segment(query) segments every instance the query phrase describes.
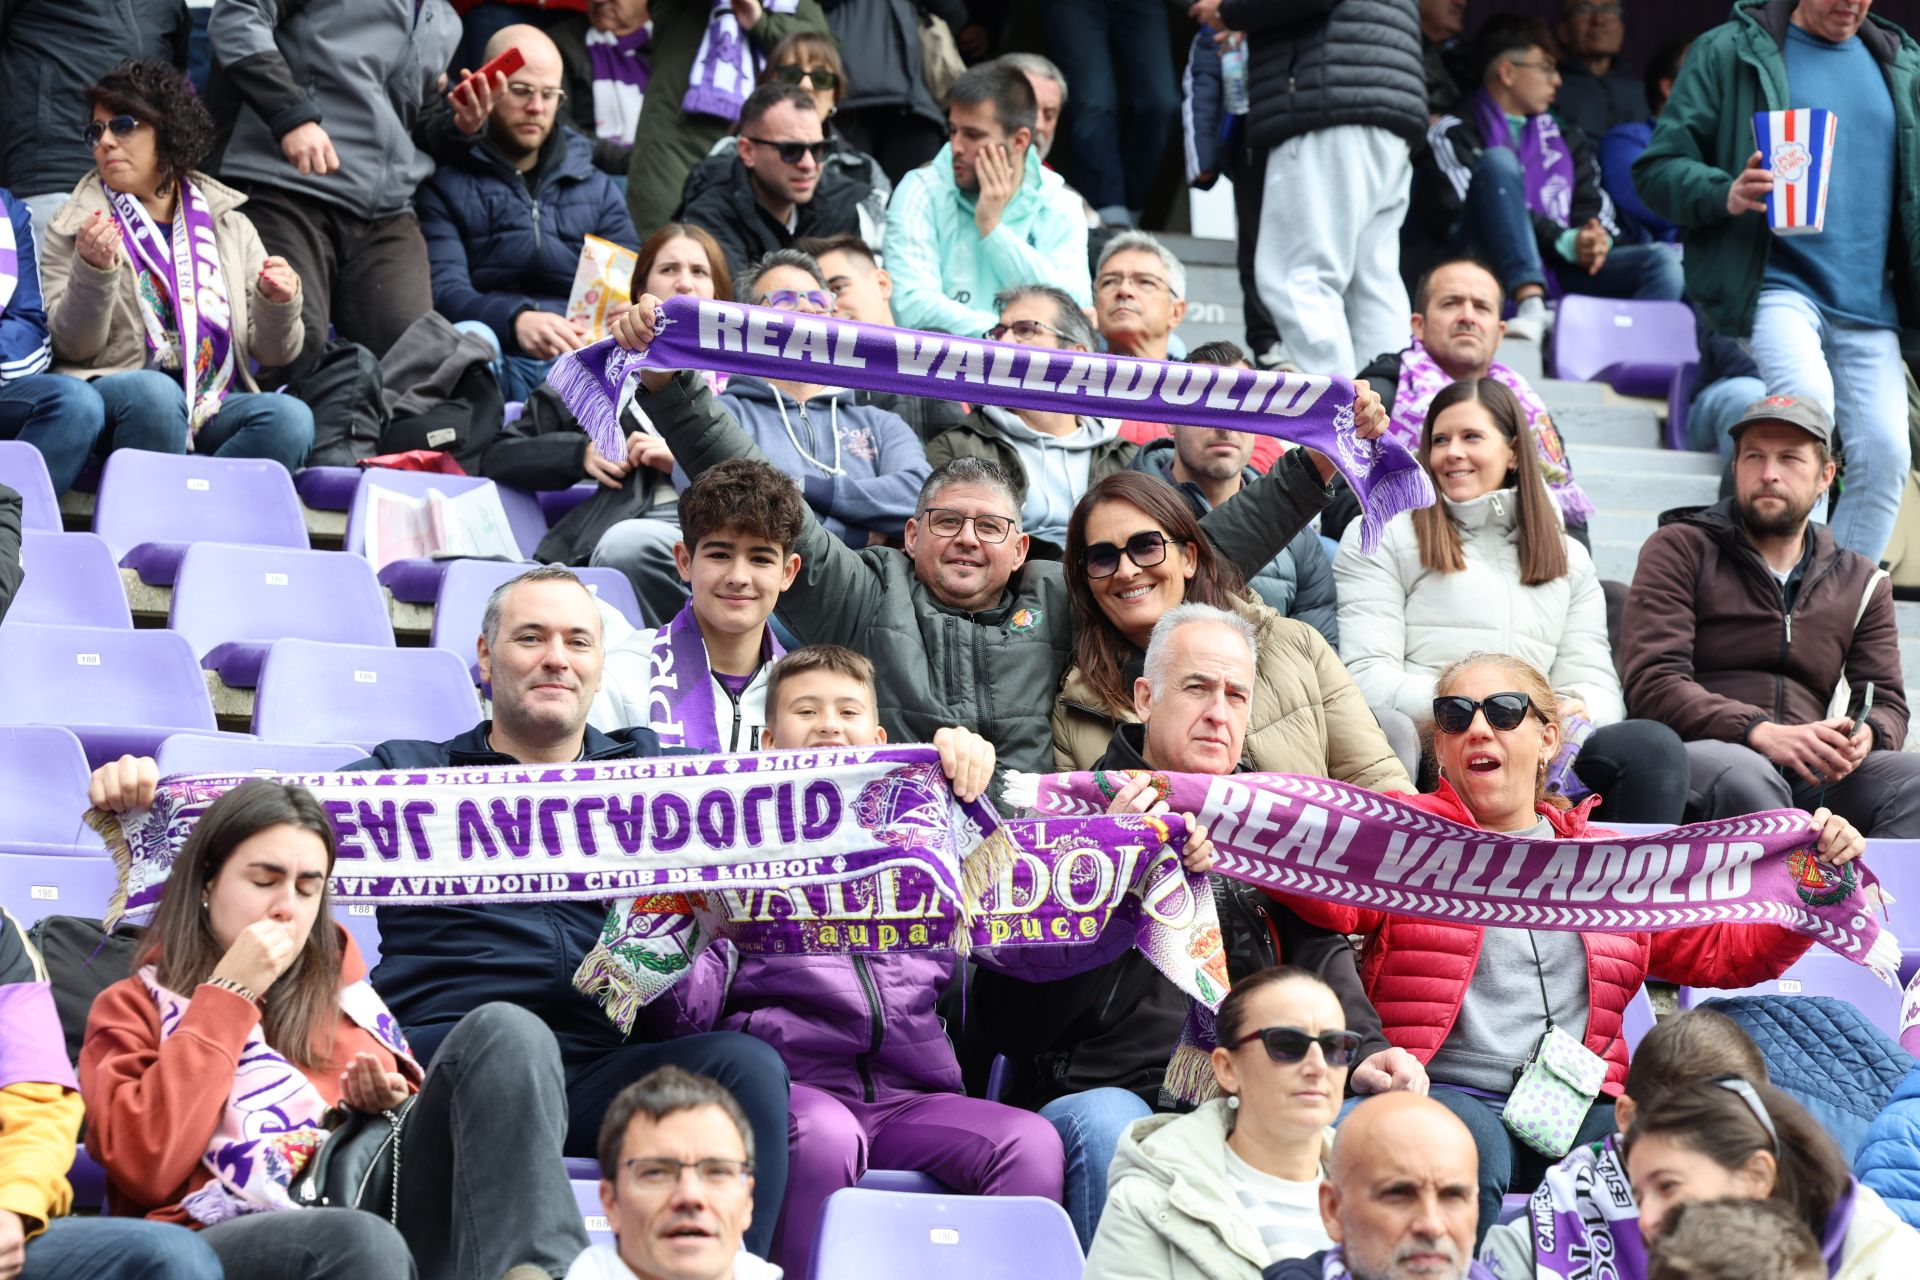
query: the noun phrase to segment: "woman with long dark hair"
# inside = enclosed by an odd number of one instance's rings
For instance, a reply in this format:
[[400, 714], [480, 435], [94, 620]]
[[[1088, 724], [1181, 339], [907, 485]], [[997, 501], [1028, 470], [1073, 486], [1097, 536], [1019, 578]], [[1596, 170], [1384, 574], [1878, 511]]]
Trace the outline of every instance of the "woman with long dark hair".
[[1598, 792], [1602, 817], [1620, 821], [1677, 823], [1684, 818], [1689, 772], [1683, 745], [1671, 728], [1653, 721], [1628, 720], [1607, 632], [1606, 605], [1596, 570], [1586, 549], [1566, 534], [1545, 483], [1526, 413], [1508, 387], [1490, 378], [1456, 381], [1434, 397], [1427, 414], [1418, 455], [1433, 481], [1438, 501], [1389, 521], [1380, 547], [1371, 556], [1360, 551], [1358, 526], [1350, 526], [1333, 565], [1339, 600], [1340, 655], [1369, 702], [1397, 709], [1430, 726], [1434, 675], [1475, 650], [1514, 654], [1548, 675], [1558, 711], [1570, 730], [1592, 728], [1572, 761], [1573, 785], [1557, 770], [1554, 780], [1576, 796]]
[[[509, 1278], [559, 1274], [587, 1243], [559, 1155], [567, 1123], [560, 1059], [550, 1032], [531, 1012], [502, 1004], [483, 1005], [444, 1040], [428, 1072], [411, 1057], [399, 1027], [369, 983], [357, 946], [331, 918], [332, 825], [315, 798], [303, 789], [260, 778], [241, 784], [208, 806], [180, 849], [130, 976], [105, 990], [93, 1004], [78, 1070], [88, 1114], [87, 1149], [107, 1170], [110, 1211], [196, 1227], [231, 1276]], [[292, 1182], [330, 1136], [332, 1108], [375, 1113], [399, 1110], [408, 1098], [395, 1202], [378, 1210], [302, 1207], [289, 1192]]]

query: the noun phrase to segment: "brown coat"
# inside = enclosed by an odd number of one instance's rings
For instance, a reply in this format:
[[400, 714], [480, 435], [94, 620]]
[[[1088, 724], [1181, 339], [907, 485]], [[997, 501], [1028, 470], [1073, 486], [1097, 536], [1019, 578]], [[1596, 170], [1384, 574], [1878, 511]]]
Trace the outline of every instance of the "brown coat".
[[[146, 330], [138, 310], [135, 272], [123, 247], [117, 268], [103, 272], [78, 256], [75, 239], [84, 222], [96, 212], [111, 212], [98, 175], [90, 172], [50, 222], [41, 257], [41, 280], [56, 372], [87, 378], [139, 370], [148, 367]], [[258, 391], [247, 365], [250, 356], [269, 368], [290, 364], [304, 346], [300, 291], [287, 303], [271, 303], [257, 292], [257, 280], [267, 253], [253, 225], [240, 210], [246, 196], [195, 170], [187, 180], [205, 196], [215, 227], [215, 242], [226, 281], [235, 361], [241, 388]]]
[[1758, 721], [1800, 725], [1824, 719], [1836, 684], [1843, 675], [1852, 683], [1856, 707], [1866, 682], [1876, 685], [1871, 722], [1878, 748], [1900, 750], [1907, 733], [1909, 714], [1901, 678], [1897, 628], [1890, 583], [1877, 586], [1863, 616], [1860, 601], [1875, 566], [1863, 557], [1836, 545], [1825, 524], [1808, 524], [1812, 544], [1790, 615], [1783, 612], [1784, 592], [1739, 525], [1731, 499], [1713, 506], [1669, 511], [1643, 547], [1625, 608], [1622, 630], [1622, 680], [1630, 717], [1662, 720], [1686, 739], [1743, 742]]
[[[1310, 625], [1286, 618], [1266, 605], [1242, 601], [1235, 609], [1260, 629], [1256, 685], [1242, 757], [1249, 770], [1322, 776], [1379, 791], [1413, 791], [1413, 787], [1366, 701], [1322, 635]], [[1108, 752], [1115, 724], [1135, 719], [1129, 706], [1124, 716], [1105, 706], [1079, 667], [1070, 669], [1051, 715], [1056, 768], [1063, 770], [1089, 770]]]

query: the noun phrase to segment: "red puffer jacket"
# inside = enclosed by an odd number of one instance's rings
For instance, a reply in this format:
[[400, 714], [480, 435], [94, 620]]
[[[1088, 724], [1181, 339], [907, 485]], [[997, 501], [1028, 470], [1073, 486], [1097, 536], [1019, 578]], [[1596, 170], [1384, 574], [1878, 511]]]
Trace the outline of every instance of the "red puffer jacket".
[[[1811, 939], [1779, 926], [1722, 924], [1648, 934], [1582, 933], [1587, 956], [1590, 1007], [1585, 1045], [1609, 1061], [1604, 1094], [1618, 1097], [1628, 1065], [1622, 1033], [1624, 1009], [1648, 975], [1687, 985], [1738, 988], [1778, 976], [1810, 947]], [[1365, 935], [1360, 975], [1390, 1041], [1426, 1063], [1449, 1036], [1478, 962], [1484, 928], [1385, 913], [1286, 895], [1274, 895], [1306, 921], [1341, 932]], [[1416, 808], [1472, 827], [1479, 824], [1444, 780], [1435, 794], [1393, 796]], [[1614, 834], [1586, 824], [1592, 801], [1566, 812], [1543, 803], [1539, 810], [1562, 838], [1594, 838]], [[1532, 1046], [1516, 1046], [1517, 1056]]]

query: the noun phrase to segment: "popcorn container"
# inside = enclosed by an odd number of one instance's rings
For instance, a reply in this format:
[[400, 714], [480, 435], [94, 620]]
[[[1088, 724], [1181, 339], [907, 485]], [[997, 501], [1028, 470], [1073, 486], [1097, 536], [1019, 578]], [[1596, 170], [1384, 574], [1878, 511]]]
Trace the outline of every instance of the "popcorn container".
[[567, 320], [584, 323], [589, 341], [598, 341], [607, 335], [607, 315], [612, 306], [629, 302], [633, 274], [637, 265], [637, 253], [589, 233], [585, 238], [566, 313]]
[[1768, 225], [1775, 235], [1817, 234], [1823, 230], [1834, 144], [1837, 130], [1837, 115], [1823, 108], [1755, 112], [1753, 119], [1757, 148], [1762, 153], [1762, 164], [1771, 170], [1775, 181], [1767, 203]]

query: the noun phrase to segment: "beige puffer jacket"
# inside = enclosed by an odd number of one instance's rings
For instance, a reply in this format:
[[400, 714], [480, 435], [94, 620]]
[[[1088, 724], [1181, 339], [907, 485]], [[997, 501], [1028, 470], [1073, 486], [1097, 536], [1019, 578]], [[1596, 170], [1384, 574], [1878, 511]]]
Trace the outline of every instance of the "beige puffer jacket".
[[[1289, 619], [1264, 604], [1241, 600], [1234, 608], [1260, 631], [1256, 686], [1242, 758], [1252, 771], [1320, 775], [1377, 791], [1413, 791], [1412, 785], [1366, 701], [1322, 635], [1310, 625]], [[1124, 716], [1105, 706], [1077, 665], [1068, 672], [1051, 717], [1056, 768], [1063, 770], [1089, 770], [1106, 752], [1116, 724], [1136, 719], [1129, 706]]]
[[[41, 280], [56, 372], [85, 378], [140, 370], [148, 366], [146, 330], [138, 309], [136, 274], [123, 247], [117, 268], [103, 272], [79, 257], [75, 246], [78, 232], [93, 213], [112, 211], [98, 175], [89, 173], [51, 220], [41, 256]], [[270, 367], [288, 364], [300, 354], [305, 340], [301, 318], [302, 292], [286, 303], [270, 303], [257, 290], [257, 279], [267, 254], [253, 225], [240, 210], [246, 196], [196, 170], [187, 180], [204, 195], [215, 226], [215, 240], [227, 286], [235, 362], [241, 386], [250, 391], [260, 391], [248, 368], [249, 356]]]

